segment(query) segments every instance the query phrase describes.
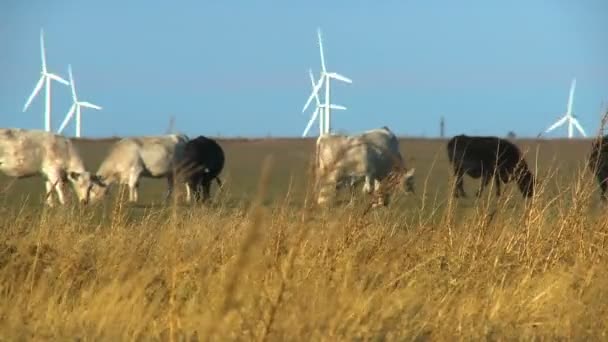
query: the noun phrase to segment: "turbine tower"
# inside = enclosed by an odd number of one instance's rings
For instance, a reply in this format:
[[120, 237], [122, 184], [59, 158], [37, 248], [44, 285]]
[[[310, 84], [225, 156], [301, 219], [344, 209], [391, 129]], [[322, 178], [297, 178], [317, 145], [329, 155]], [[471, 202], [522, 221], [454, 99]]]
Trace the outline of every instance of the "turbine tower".
[[81, 137], [81, 107], [92, 108], [92, 109], [101, 110], [101, 107], [86, 101], [79, 101], [75, 89], [75, 84], [73, 78], [72, 72], [71, 65], [68, 65], [68, 69], [71, 87], [73, 104], [70, 109], [60, 127], [58, 131], [59, 135], [67, 125], [76, 112], [76, 137]]
[[[324, 134], [324, 118], [325, 104], [321, 103], [317, 93], [313, 93], [315, 100], [316, 108], [311, 117], [302, 135], [303, 138], [307, 135], [315, 120], [319, 117], [319, 125], [320, 135]], [[313, 91], [315, 88], [315, 84], [313, 75], [311, 70], [309, 70], [309, 74]], [[330, 107], [337, 110], [346, 110], [346, 107], [338, 105], [333, 105], [333, 103]]]
[[317, 31], [318, 35], [321, 64], [322, 69], [319, 81], [317, 83], [313, 88], [313, 92], [309, 97], [303, 109], [304, 112], [314, 97], [318, 97], [318, 93], [322, 86], [325, 85], [325, 102], [323, 106], [323, 112], [320, 119], [322, 122], [322, 134], [329, 134], [331, 131], [331, 109], [336, 109], [332, 107], [330, 95], [331, 95], [330, 84], [331, 79], [339, 80], [340, 81], [351, 84], [352, 80], [344, 76], [334, 72], [328, 72], [326, 67], [324, 55], [321, 30], [320, 27]]
[[31, 103], [33, 99], [38, 93], [45, 83], [45, 131], [50, 132], [51, 130], [51, 79], [65, 85], [69, 85], [68, 81], [55, 74], [48, 72], [46, 61], [43, 29], [40, 30], [40, 41], [41, 53], [42, 67], [41, 76], [32, 93], [26, 102], [23, 108], [23, 112], [25, 112]]
[[167, 129], [166, 128], [165, 134], [174, 134], [175, 132], [175, 117], [173, 114], [170, 118]]
[[547, 133], [559, 127], [568, 122], [568, 137], [569, 139], [573, 138], [574, 128], [578, 130], [583, 137], [586, 137], [586, 134], [576, 117], [576, 116], [572, 114], [573, 101], [576, 84], [576, 79], [573, 79], [571, 84], [566, 114], [556, 122], [549, 127], [544, 133]]

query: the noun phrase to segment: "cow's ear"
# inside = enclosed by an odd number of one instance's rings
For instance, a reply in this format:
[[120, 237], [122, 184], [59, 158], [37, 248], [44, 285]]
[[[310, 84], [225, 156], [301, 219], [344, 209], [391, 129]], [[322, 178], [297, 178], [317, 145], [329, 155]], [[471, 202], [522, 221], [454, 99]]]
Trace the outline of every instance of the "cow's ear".
[[79, 178], [81, 174], [77, 172], [69, 172], [69, 177], [73, 180], [78, 180], [78, 178]]

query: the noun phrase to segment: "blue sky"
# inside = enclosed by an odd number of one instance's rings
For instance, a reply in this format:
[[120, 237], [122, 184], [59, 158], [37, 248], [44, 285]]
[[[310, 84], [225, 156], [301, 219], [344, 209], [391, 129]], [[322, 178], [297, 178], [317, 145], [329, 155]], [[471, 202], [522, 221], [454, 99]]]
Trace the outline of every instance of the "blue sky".
[[[300, 113], [311, 90], [307, 70], [320, 71], [316, 27], [322, 28], [328, 68], [354, 79], [352, 85], [333, 83], [332, 103], [348, 106], [348, 111], [333, 112], [333, 128], [349, 133], [387, 125], [400, 135], [437, 136], [439, 117], [445, 116], [447, 135], [463, 133], [504, 136], [511, 129], [521, 136], [535, 136], [565, 112], [571, 78], [578, 78], [573, 110], [587, 131], [593, 133], [598, 129], [602, 101], [608, 105], [608, 0], [521, 0], [499, 1], [475, 0], [425, 0], [241, 1], [176, 1], [4, 0], [0, 2], [0, 127], [42, 128], [44, 99], [42, 92], [25, 114], [21, 109], [40, 76], [39, 29], [44, 27], [49, 69], [67, 79], [67, 64], [72, 65], [79, 98], [104, 106], [103, 111], [83, 111], [83, 134], [92, 136], [163, 134], [173, 114], [177, 129], [190, 135], [255, 136], [300, 136], [312, 112]], [[69, 87], [53, 83], [53, 127], [56, 131], [71, 104]], [[566, 136], [566, 127], [549, 136]], [[71, 124], [65, 132], [72, 136], [74, 129]]]

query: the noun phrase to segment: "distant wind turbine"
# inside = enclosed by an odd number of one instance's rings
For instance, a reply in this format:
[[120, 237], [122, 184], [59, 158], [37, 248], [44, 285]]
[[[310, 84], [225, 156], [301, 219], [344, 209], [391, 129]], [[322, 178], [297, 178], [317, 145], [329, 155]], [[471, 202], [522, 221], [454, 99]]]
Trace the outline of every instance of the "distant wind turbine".
[[[324, 113], [326, 105], [321, 103], [317, 93], [313, 93], [315, 99], [316, 107], [302, 135], [304, 137], [307, 135], [314, 122], [319, 115], [319, 125], [320, 135], [324, 134]], [[331, 104], [330, 107], [337, 110], [346, 110], [346, 107], [338, 105]], [[313, 90], [315, 89], [314, 77], [311, 70], [309, 70], [309, 74]]]
[[321, 30], [320, 27], [317, 31], [318, 35], [320, 53], [321, 65], [322, 69], [319, 81], [314, 87], [312, 93], [309, 97], [302, 111], [304, 112], [308, 107], [314, 97], [318, 97], [318, 93], [322, 86], [325, 85], [325, 103], [323, 107], [323, 112], [321, 117], [322, 125], [322, 134], [329, 134], [331, 131], [331, 109], [338, 109], [332, 107], [330, 97], [331, 93], [330, 88], [330, 83], [331, 79], [339, 80], [340, 81], [351, 84], [352, 80], [344, 76], [334, 72], [328, 72], [326, 67], [323, 47]]
[[165, 134], [174, 134], [175, 130], [174, 128], [175, 124], [175, 117], [172, 115], [170, 118], [168, 126], [165, 132]]
[[101, 110], [103, 107], [84, 101], [79, 101], [76, 94], [75, 85], [73, 78], [71, 66], [69, 64], [68, 69], [71, 87], [73, 103], [70, 109], [60, 127], [58, 131], [59, 135], [62, 132], [76, 112], [76, 137], [81, 137], [81, 107], [92, 108], [92, 109]]
[[571, 84], [568, 101], [567, 110], [566, 114], [556, 122], [549, 127], [544, 133], [547, 133], [561, 126], [567, 122], [568, 124], [568, 137], [569, 139], [573, 138], [574, 128], [576, 128], [582, 136], [586, 137], [586, 134], [576, 117], [576, 116], [572, 114], [572, 109], [573, 105], [574, 95], [576, 84], [576, 79], [573, 79]]
[[51, 130], [51, 80], [54, 80], [65, 85], [69, 85], [68, 81], [55, 74], [48, 72], [46, 61], [43, 30], [41, 28], [40, 35], [40, 41], [41, 53], [42, 67], [41, 76], [32, 93], [26, 102], [23, 108], [23, 112], [25, 112], [31, 103], [33, 99], [38, 93], [45, 83], [45, 131], [50, 132]]

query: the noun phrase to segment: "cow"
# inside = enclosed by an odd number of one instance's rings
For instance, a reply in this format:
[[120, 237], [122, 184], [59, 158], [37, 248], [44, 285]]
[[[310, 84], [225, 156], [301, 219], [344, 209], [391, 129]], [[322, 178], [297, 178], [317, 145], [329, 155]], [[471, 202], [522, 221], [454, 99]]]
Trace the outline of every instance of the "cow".
[[[392, 176], [396, 176], [399, 183], [406, 193], [414, 193], [413, 180], [415, 169], [406, 170], [403, 159], [400, 153], [398, 140], [388, 127], [384, 126], [380, 128], [366, 131], [358, 135], [351, 136], [334, 134], [324, 134], [317, 139], [316, 150], [316, 162], [317, 180], [319, 188], [317, 203], [321, 205], [329, 201], [331, 193], [344, 186], [353, 186], [362, 181], [364, 182], [363, 192], [377, 194], [382, 183]], [[387, 196], [381, 195], [378, 202], [372, 205], [386, 205]]]
[[212, 182], [215, 179], [220, 188], [222, 185], [219, 175], [223, 169], [225, 161], [225, 156], [223, 150], [219, 144], [214, 140], [203, 136], [200, 136], [187, 142], [184, 148], [182, 158], [179, 162], [179, 171], [181, 175], [185, 180], [189, 188], [193, 193], [194, 200], [197, 202], [201, 201], [204, 202], [208, 200], [210, 196], [210, 190]]
[[588, 158], [588, 166], [595, 176], [600, 188], [600, 199], [605, 202], [608, 198], [607, 189], [608, 191], [608, 135], [600, 136], [600, 137], [594, 141], [591, 147], [591, 152]]
[[491, 136], [476, 136], [458, 135], [451, 138], [447, 144], [448, 157], [456, 179], [454, 197], [466, 196], [463, 184], [463, 176], [467, 174], [476, 179], [481, 177], [481, 185], [476, 195], [478, 198], [493, 177], [495, 181], [497, 198], [501, 195], [500, 182], [507, 183], [514, 179], [517, 183], [520, 191], [524, 197], [528, 198], [534, 195], [534, 178], [517, 146], [507, 140]]
[[[178, 134], [169, 134], [169, 135], [134, 137], [123, 138], [114, 144], [106, 157], [101, 164], [95, 176], [102, 187], [96, 187], [91, 196], [91, 201], [97, 201], [107, 193], [107, 189], [115, 182], [129, 187], [129, 202], [137, 202], [139, 181], [141, 177], [161, 179], [166, 177], [168, 184], [165, 200], [169, 198], [173, 190], [173, 184], [177, 163], [182, 157], [185, 146], [189, 139], [186, 135]], [[188, 201], [190, 198], [190, 188], [186, 186]]]
[[61, 205], [65, 204], [63, 189], [65, 182], [70, 182], [80, 202], [84, 204], [88, 203], [91, 189], [96, 185], [94, 178], [86, 169], [77, 149], [68, 138], [48, 132], [39, 130], [30, 130], [14, 128], [1, 128], [0, 133], [0, 171], [8, 176], [18, 178], [27, 178], [41, 175], [45, 179], [46, 193], [46, 203], [51, 207], [55, 206], [52, 194], [54, 190]]

